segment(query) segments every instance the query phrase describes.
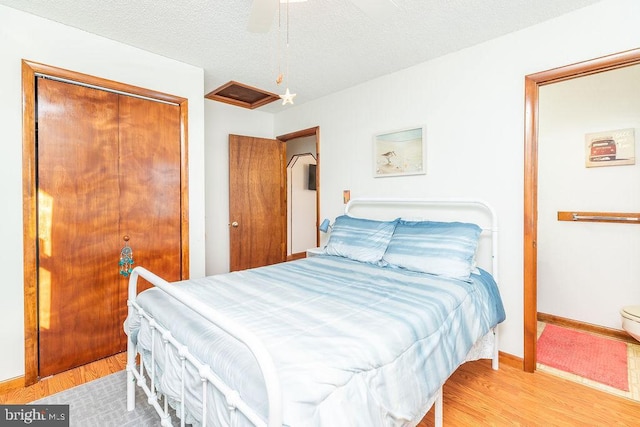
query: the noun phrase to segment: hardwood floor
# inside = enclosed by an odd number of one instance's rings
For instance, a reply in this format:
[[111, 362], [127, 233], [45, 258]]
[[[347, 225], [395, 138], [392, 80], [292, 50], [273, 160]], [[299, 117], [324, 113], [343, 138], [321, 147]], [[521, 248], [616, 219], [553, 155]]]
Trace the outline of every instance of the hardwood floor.
[[31, 386], [12, 390], [0, 394], [0, 404], [24, 404], [67, 389], [99, 378], [122, 370], [126, 367], [126, 353], [121, 353], [116, 355], [43, 379]]
[[[640, 426], [640, 403], [624, 398], [616, 396], [542, 372], [528, 373], [502, 363], [498, 371], [491, 370], [490, 361], [482, 360], [462, 365], [451, 377], [444, 386], [444, 426], [542, 426], [546, 427], [563, 426]], [[433, 426], [433, 408], [418, 427]]]
[[[561, 426], [636, 426], [640, 424], [640, 403], [612, 395], [541, 372], [531, 374], [503, 363], [498, 371], [492, 370], [488, 360], [465, 363], [454, 373], [444, 387], [444, 426], [542, 426], [546, 427]], [[33, 386], [0, 394], [0, 403], [26, 403], [123, 369], [126, 363], [125, 355], [121, 354], [42, 380]], [[432, 409], [418, 426], [429, 427], [434, 426]]]

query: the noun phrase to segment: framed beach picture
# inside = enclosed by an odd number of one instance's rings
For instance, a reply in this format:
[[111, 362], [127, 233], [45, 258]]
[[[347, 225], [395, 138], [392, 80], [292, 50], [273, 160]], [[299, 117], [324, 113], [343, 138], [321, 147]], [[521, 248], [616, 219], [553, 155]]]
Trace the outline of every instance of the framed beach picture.
[[383, 177], [426, 174], [426, 161], [424, 131], [424, 127], [415, 127], [406, 129], [383, 133], [375, 135], [373, 140], [374, 164], [374, 177]]

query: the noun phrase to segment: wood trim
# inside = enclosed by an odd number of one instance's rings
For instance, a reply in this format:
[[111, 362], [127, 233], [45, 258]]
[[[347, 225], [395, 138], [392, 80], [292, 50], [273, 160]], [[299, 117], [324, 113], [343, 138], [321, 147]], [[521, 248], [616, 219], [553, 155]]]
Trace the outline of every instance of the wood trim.
[[320, 212], [320, 189], [321, 185], [320, 172], [320, 128], [316, 126], [315, 130], [316, 140], [316, 203], [316, 247], [320, 247], [320, 233], [319, 226], [321, 221]]
[[281, 135], [276, 137], [276, 139], [286, 142], [290, 140], [299, 138], [304, 137], [313, 136], [317, 136], [320, 127], [316, 126], [316, 127], [309, 128], [292, 132], [287, 134]]
[[523, 269], [524, 279], [524, 368], [525, 372], [534, 372], [535, 368], [537, 325], [536, 320], [526, 313], [537, 313], [537, 175], [538, 167], [537, 163], [538, 119], [538, 87], [534, 80], [525, 77], [525, 123], [524, 176], [524, 261]]
[[190, 278], [189, 219], [189, 185], [188, 146], [188, 101], [184, 98], [180, 103], [181, 125], [181, 239], [182, 257], [181, 276], [183, 280]]
[[514, 355], [500, 351], [499, 354], [499, 364], [504, 365], [523, 370], [523, 359]]
[[37, 256], [36, 203], [37, 199], [36, 188], [35, 117], [35, 87], [36, 73], [74, 81], [80, 83], [157, 100], [178, 104], [181, 110], [181, 180], [182, 202], [181, 224], [182, 240], [182, 278], [189, 278], [188, 185], [188, 99], [76, 72], [23, 59], [22, 63], [23, 153], [22, 173], [23, 187], [23, 261], [24, 299], [25, 370], [24, 385], [29, 386], [38, 381], [38, 334], [37, 311]]
[[24, 376], [20, 376], [12, 379], [0, 382], [0, 394], [3, 394], [13, 390], [20, 389], [25, 386], [25, 380]]
[[570, 211], [559, 211], [557, 214], [558, 221], [583, 222], [604, 222], [617, 223], [640, 224], [640, 213], [629, 213], [607, 212], [592, 212]]
[[538, 90], [540, 86], [579, 77], [615, 69], [640, 63], [640, 49], [635, 49], [599, 58], [525, 76], [525, 113], [524, 170], [524, 263], [523, 267], [524, 281], [524, 369], [528, 372], [534, 372], [536, 363], [537, 319], [537, 249], [536, 245], [537, 231], [538, 149]]
[[619, 329], [610, 328], [583, 322], [554, 315], [539, 312], [537, 315], [537, 320], [549, 324], [560, 326], [591, 333], [618, 340], [637, 345], [639, 343], [636, 340], [623, 330]]
[[306, 257], [306, 252], [298, 252], [300, 253], [295, 253], [287, 256], [286, 261], [289, 261], [301, 259]]
[[532, 74], [526, 77], [534, 80], [539, 86], [571, 79], [633, 65], [640, 62], [640, 49], [634, 49], [614, 54], [564, 66]]
[[288, 203], [287, 180], [286, 143], [279, 140], [275, 140], [279, 142], [280, 164], [280, 171], [281, 175], [279, 180], [280, 182], [280, 203], [279, 212], [281, 213], [280, 218], [280, 226], [282, 230], [282, 240], [280, 244], [281, 251], [280, 260], [287, 260], [288, 244], [288, 229], [287, 225], [288, 219]]
[[24, 311], [25, 361], [25, 368], [24, 385], [34, 384], [38, 377], [38, 334], [37, 311], [37, 238], [36, 177], [35, 138], [35, 69], [28, 61], [22, 61], [22, 72], [23, 138], [22, 144], [23, 152], [22, 177], [23, 185], [23, 253]]
[[182, 105], [187, 99], [173, 95], [115, 81], [94, 76], [73, 71], [23, 59], [22, 63], [29, 66], [36, 73], [68, 80], [76, 81], [83, 84], [90, 85], [115, 91], [123, 92], [153, 99]]

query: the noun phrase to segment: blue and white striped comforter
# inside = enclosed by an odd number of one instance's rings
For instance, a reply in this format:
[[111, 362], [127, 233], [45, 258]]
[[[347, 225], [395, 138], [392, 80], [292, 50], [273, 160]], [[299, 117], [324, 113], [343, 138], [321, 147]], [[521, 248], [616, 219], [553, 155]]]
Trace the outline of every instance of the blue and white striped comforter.
[[[473, 274], [471, 283], [392, 268], [385, 268], [331, 256], [318, 256], [255, 269], [180, 282], [176, 285], [191, 291], [200, 301], [208, 301], [212, 308], [245, 325], [263, 341], [274, 360], [283, 389], [283, 421], [289, 426], [376, 426], [411, 425], [419, 421], [430, 406], [433, 395], [465, 358], [473, 344], [504, 318], [504, 310], [494, 281], [488, 273]], [[246, 401], [266, 415], [266, 405], [261, 377], [255, 363], [243, 348], [221, 337], [217, 328], [154, 288], [140, 294], [136, 300], [205, 363], [210, 365], [221, 377], [237, 386]], [[176, 355], [160, 360], [160, 387], [169, 395], [178, 395], [180, 377], [169, 368], [180, 366]], [[140, 347], [150, 347], [149, 331], [134, 318], [127, 321], [128, 333], [136, 335]], [[216, 424], [226, 422], [225, 410], [214, 414]], [[187, 420], [197, 424], [199, 407], [193, 407], [196, 418]], [[194, 372], [193, 384], [200, 384]]]

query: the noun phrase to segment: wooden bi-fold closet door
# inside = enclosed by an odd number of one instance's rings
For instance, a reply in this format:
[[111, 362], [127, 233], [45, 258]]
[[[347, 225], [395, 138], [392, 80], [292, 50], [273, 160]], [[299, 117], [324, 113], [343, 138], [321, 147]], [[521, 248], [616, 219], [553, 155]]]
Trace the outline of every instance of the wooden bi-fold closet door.
[[180, 113], [178, 106], [39, 77], [37, 81], [37, 105], [38, 289], [39, 377], [45, 377], [123, 351], [127, 345], [122, 323], [126, 316], [127, 279], [120, 274], [118, 263], [125, 236], [132, 249], [135, 265], [142, 265], [169, 280], [181, 279]]

